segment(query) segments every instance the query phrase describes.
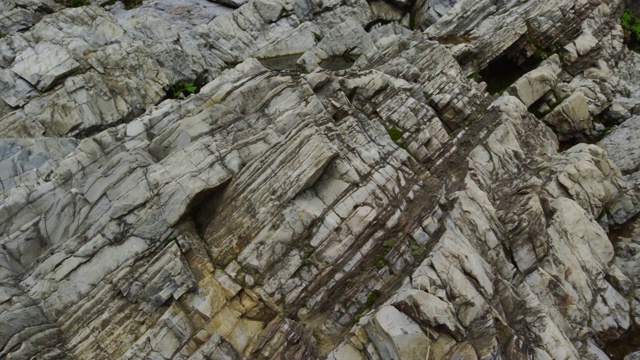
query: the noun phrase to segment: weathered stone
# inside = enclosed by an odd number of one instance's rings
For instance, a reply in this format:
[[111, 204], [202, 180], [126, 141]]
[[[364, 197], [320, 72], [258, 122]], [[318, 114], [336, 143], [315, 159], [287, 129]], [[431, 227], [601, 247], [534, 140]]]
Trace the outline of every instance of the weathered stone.
[[[63, 9], [49, 0], [10, 0], [0, 4], [0, 29], [10, 29], [0, 41], [0, 284], [0, 325], [0, 358], [263, 359], [593, 359], [607, 356], [602, 342], [618, 340], [640, 321], [638, 209], [640, 184], [634, 135], [640, 85], [640, 57], [623, 46], [624, 34], [616, 24], [621, 8], [620, 2], [551, 0], [529, 2], [487, 1], [298, 1], [260, 0], [233, 3], [235, 10], [202, 2], [155, 1], [127, 11], [121, 3]], [[499, 62], [521, 64], [538, 49], [553, 53], [539, 67], [521, 76], [497, 99], [467, 75]], [[544, 102], [549, 109], [564, 99], [545, 119], [553, 129], [527, 111], [532, 104]], [[598, 145], [560, 146], [558, 139], [604, 136]], [[625, 123], [604, 134], [610, 120]], [[592, 130], [592, 118], [604, 121]]]
[[619, 126], [614, 128], [598, 145], [602, 147], [617, 166], [626, 174], [637, 172], [640, 168], [640, 150], [632, 140], [640, 136], [640, 116], [634, 116]]
[[37, 92], [34, 87], [14, 72], [5, 68], [4, 70], [0, 71], [0, 98], [10, 106], [15, 108], [26, 104], [32, 97], [36, 96]]
[[147, 15], [152, 14], [161, 18], [173, 28], [183, 32], [188, 31], [199, 25], [205, 24], [218, 16], [233, 12], [232, 8], [217, 3], [204, 0], [196, 0], [188, 2], [177, 0], [157, 0], [152, 2], [146, 1], [131, 9], [126, 9], [122, 2], [115, 2], [115, 4], [103, 6], [118, 19], [130, 19]]
[[398, 358], [416, 360], [426, 358], [430, 341], [418, 326], [409, 318], [394, 308], [386, 305], [374, 314], [371, 325], [366, 327], [367, 333], [372, 340], [380, 356], [384, 358]]
[[39, 43], [34, 48], [30, 48], [22, 52], [17, 56], [14, 64], [12, 70], [41, 91], [47, 89], [60, 79], [80, 69], [80, 64], [76, 62], [64, 48], [50, 43]]
[[638, 352], [635, 352], [626, 356], [625, 356], [624, 360], [636, 360], [640, 359], [640, 351], [636, 351]]
[[276, 2], [269, 0], [254, 0], [253, 4], [260, 15], [266, 22], [274, 22], [278, 20], [282, 15], [283, 9], [282, 5]]
[[528, 108], [546, 93], [553, 88], [561, 71], [560, 60], [559, 56], [555, 55], [544, 61], [544, 62], [536, 69], [526, 74], [515, 82], [512, 86], [506, 90], [519, 98]]
[[18, 185], [24, 181], [36, 179], [46, 173], [68, 154], [74, 150], [78, 143], [75, 139], [39, 138], [41, 139], [6, 139], [0, 140], [0, 187], [2, 190]]
[[591, 126], [592, 122], [585, 96], [581, 93], [575, 93], [566, 99], [549, 114], [545, 116], [544, 121], [560, 133], [576, 133], [587, 129]]
[[356, 56], [362, 54], [373, 46], [372, 42], [369, 36], [358, 22], [351, 20], [340, 24], [331, 30], [316, 46], [304, 53], [298, 61], [303, 67], [310, 71], [315, 69], [319, 65], [321, 61], [331, 57], [350, 56]]

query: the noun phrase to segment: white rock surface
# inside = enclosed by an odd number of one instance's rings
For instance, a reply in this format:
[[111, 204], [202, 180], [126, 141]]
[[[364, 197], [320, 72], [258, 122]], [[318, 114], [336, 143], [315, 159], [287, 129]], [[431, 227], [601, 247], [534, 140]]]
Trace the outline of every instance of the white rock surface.
[[592, 121], [586, 98], [582, 93], [576, 92], [560, 104], [549, 114], [545, 116], [544, 121], [560, 133], [574, 133], [586, 130], [591, 127]]
[[528, 107], [534, 103], [555, 86], [558, 76], [561, 72], [561, 65], [559, 55], [555, 55], [541, 63], [539, 67], [526, 74], [515, 82], [507, 91], [517, 97]]

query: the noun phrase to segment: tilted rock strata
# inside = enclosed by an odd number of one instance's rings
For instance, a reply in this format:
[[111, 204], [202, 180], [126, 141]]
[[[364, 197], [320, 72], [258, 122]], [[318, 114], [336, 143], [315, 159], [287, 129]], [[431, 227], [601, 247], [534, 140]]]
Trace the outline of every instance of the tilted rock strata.
[[[602, 347], [640, 324], [636, 235], [613, 245], [604, 228], [632, 227], [639, 209], [637, 141], [624, 135], [636, 132], [640, 56], [625, 49], [616, 19], [621, 3], [594, 1], [478, 2], [462, 1], [365, 3], [256, 0], [199, 26], [197, 17], [173, 27], [154, 11], [116, 17], [96, 6], [67, 9], [37, 7], [54, 14], [0, 22], [12, 34], [0, 41], [0, 183], [0, 324], [0, 358], [272, 359], [427, 359], [605, 359]], [[500, 56], [516, 59], [533, 54], [533, 45], [559, 52], [514, 82], [501, 97], [488, 95], [485, 86], [466, 77]], [[596, 145], [580, 144], [560, 152], [554, 128], [563, 139], [585, 135], [600, 115], [623, 122]], [[271, 71], [255, 59], [299, 54], [291, 70]], [[181, 81], [203, 84], [198, 93], [183, 99], [165, 99]], [[358, 58], [350, 69], [338, 71], [315, 70], [319, 64], [343, 56]], [[529, 111], [546, 106], [546, 114], [538, 118]], [[395, 23], [375, 26], [381, 18]]]

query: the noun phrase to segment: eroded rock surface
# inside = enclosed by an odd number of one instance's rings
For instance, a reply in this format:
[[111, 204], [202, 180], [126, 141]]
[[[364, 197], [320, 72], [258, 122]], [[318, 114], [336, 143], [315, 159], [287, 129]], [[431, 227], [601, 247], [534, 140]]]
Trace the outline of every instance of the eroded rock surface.
[[[638, 213], [640, 209], [639, 135], [640, 55], [627, 50], [618, 20], [624, 5], [615, 0], [501, 2], [485, 1], [344, 1], [255, 0], [229, 3], [236, 11], [193, 2], [183, 8], [166, 0], [126, 11], [121, 4], [64, 8], [56, 3], [15, 1], [0, 5], [0, 81], [0, 353], [0, 358], [77, 359], [580, 359], [633, 358], [639, 349], [614, 346], [637, 332], [640, 325]], [[504, 94], [492, 96], [470, 75], [496, 63], [530, 65], [537, 57], [540, 63], [504, 82]], [[197, 90], [192, 94], [179, 90], [187, 84]]]

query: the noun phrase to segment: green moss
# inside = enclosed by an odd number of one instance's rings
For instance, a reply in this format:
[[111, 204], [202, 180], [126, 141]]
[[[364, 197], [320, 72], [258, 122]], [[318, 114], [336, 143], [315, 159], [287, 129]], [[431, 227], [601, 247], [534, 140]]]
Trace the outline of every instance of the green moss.
[[534, 59], [538, 60], [542, 60], [547, 57], [547, 56], [546, 52], [540, 49], [537, 49], [532, 55]]
[[426, 247], [417, 243], [414, 239], [409, 237], [408, 239], [410, 250], [415, 262], [418, 263], [425, 259], [426, 255], [427, 255], [428, 251]]
[[380, 297], [381, 294], [379, 290], [372, 290], [367, 297], [366, 301], [365, 302], [358, 313], [355, 317], [356, 322], [358, 322], [362, 316], [363, 315], [371, 308]]
[[368, 296], [366, 301], [364, 305], [364, 308], [368, 310], [369, 309], [373, 306], [373, 305], [379, 298], [381, 294], [379, 290], [373, 290]]
[[393, 237], [384, 241], [383, 244], [384, 247], [387, 251], [390, 250], [397, 241], [397, 238]]
[[554, 109], [564, 101], [564, 98], [557, 98], [550, 106], [550, 110], [552, 110]]
[[414, 243], [416, 244], [411, 244], [411, 253], [414, 258], [420, 260], [424, 258], [428, 250], [424, 247], [419, 245], [420, 244]]
[[603, 135], [607, 135], [615, 126], [616, 125], [608, 125], [607, 127], [606, 125], [603, 131]]
[[392, 128], [394, 127], [388, 129], [388, 133], [392, 141], [393, 140], [395, 142], [397, 141], [403, 136], [404, 132], [396, 128]]
[[636, 40], [640, 40], [640, 22], [636, 17], [636, 21], [634, 25], [632, 25], [630, 29], [634, 35], [634, 36]]
[[303, 259], [307, 259], [311, 257], [315, 250], [315, 248], [311, 247], [305, 250], [303, 254]]
[[4, 38], [5, 36], [6, 38], [6, 35], [2, 33], [0, 33], [0, 39]]
[[381, 254], [377, 254], [374, 260], [374, 266], [379, 270], [383, 268], [385, 264], [384, 261], [384, 259], [386, 255], [385, 253], [379, 253]]
[[601, 212], [596, 219], [598, 222], [602, 220], [602, 218], [606, 215], [610, 216], [611, 215], [611, 211], [607, 207], [603, 207], [602, 211]]
[[383, 247], [380, 252], [375, 256], [373, 264], [377, 269], [382, 269], [385, 265], [385, 258], [386, 256], [391, 250], [398, 240], [398, 238], [396, 237], [392, 237], [382, 242]]
[[468, 79], [474, 79], [480, 76], [480, 73], [476, 71], [467, 76]]
[[323, 36], [321, 34], [313, 32], [314, 38], [317, 41], [315, 42], [319, 42], [323, 40]]

